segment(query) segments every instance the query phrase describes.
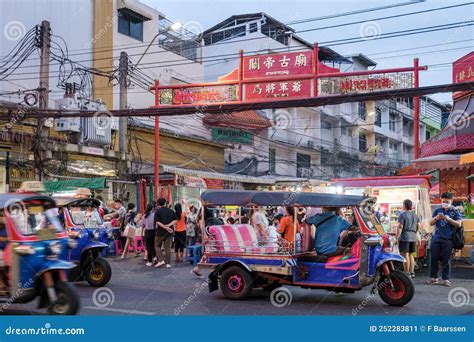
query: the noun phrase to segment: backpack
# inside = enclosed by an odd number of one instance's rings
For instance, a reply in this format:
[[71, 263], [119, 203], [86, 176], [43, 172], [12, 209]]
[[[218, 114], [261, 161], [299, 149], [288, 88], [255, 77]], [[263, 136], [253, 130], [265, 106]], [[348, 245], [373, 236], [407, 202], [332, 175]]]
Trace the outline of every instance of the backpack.
[[452, 238], [453, 248], [457, 250], [459, 250], [463, 249], [465, 244], [464, 233], [464, 228], [462, 224], [461, 227], [457, 229], [456, 228]]

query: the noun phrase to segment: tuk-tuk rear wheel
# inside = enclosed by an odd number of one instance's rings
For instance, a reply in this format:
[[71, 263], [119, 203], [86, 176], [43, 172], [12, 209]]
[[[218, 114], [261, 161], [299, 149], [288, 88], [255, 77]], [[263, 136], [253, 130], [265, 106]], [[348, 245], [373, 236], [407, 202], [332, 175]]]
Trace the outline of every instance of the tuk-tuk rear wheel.
[[247, 298], [250, 296], [252, 289], [252, 284], [253, 280], [252, 276], [248, 271], [241, 267], [237, 266], [230, 266], [229, 268], [225, 269], [222, 273], [220, 277], [220, 284], [221, 290], [225, 297], [229, 299], [238, 300], [242, 300]]
[[382, 276], [379, 281], [377, 288], [378, 288], [378, 292], [383, 301], [390, 305], [395, 306], [403, 306], [410, 302], [414, 295], [415, 290], [413, 282], [409, 276], [403, 272], [399, 270], [395, 270], [387, 276]]
[[91, 286], [96, 287], [102, 287], [106, 285], [110, 280], [112, 272], [111, 267], [107, 260], [100, 257], [93, 261], [93, 265], [90, 265], [88, 269], [86, 270], [84, 275], [87, 281]]
[[73, 285], [69, 283], [61, 281], [55, 282], [55, 289], [57, 298], [56, 302], [49, 305], [47, 310], [48, 314], [53, 315], [74, 315], [78, 312], [79, 308], [79, 295], [77, 291]]

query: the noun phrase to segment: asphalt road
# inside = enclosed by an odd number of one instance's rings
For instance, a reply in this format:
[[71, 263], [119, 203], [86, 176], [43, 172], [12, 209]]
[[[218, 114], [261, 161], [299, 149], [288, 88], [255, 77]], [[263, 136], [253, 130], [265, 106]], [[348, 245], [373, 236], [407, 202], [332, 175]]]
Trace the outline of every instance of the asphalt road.
[[[124, 260], [109, 257], [113, 270], [113, 276], [106, 288], [93, 288], [84, 283], [75, 283], [82, 299], [80, 315], [470, 315], [474, 314], [474, 269], [454, 269], [452, 276], [453, 287], [449, 288], [439, 285], [424, 285], [428, 272], [425, 268], [415, 279], [416, 291], [414, 299], [407, 305], [401, 308], [388, 306], [376, 295], [370, 295], [370, 286], [353, 294], [337, 294], [323, 290], [311, 290], [294, 287], [286, 287], [291, 293], [291, 303], [278, 308], [270, 301], [270, 293], [259, 290], [254, 290], [251, 298], [244, 301], [229, 301], [219, 291], [208, 293], [206, 278], [198, 279], [191, 275], [191, 265], [174, 265], [172, 269], [146, 267], [142, 259], [132, 257]], [[33, 302], [25, 305], [19, 304], [12, 305], [1, 313], [9, 315], [44, 314], [44, 311], [35, 309]]]

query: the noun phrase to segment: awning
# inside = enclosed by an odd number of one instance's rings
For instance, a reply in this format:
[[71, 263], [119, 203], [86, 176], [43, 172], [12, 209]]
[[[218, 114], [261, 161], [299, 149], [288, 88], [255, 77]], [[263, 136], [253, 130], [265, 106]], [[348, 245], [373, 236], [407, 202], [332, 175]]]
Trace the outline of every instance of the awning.
[[199, 177], [209, 179], [220, 179], [230, 181], [240, 182], [245, 183], [268, 184], [270, 185], [276, 182], [273, 180], [263, 179], [260, 177], [255, 177], [243, 175], [233, 174], [228, 174], [198, 170], [187, 169], [161, 164], [160, 167], [160, 172], [166, 172], [173, 173], [177, 175]]
[[118, 6], [117, 6], [119, 11], [126, 11], [131, 12], [136, 16], [140, 18], [144, 21], [152, 20], [153, 18], [153, 14], [146, 10], [143, 5], [139, 3], [137, 4], [134, 2], [126, 0], [122, 0], [124, 1], [119, 2]]
[[92, 190], [95, 189], [101, 189], [106, 188], [106, 180], [105, 176], [104, 178], [85, 178], [73, 179], [54, 181], [45, 181], [44, 184], [46, 192], [53, 192], [66, 191], [75, 189], [80, 188], [87, 188]]
[[336, 179], [331, 179], [337, 186], [341, 186], [346, 188], [383, 187], [390, 187], [413, 186], [417, 186], [430, 187], [429, 178], [430, 180], [431, 176], [397, 176], [393, 177], [380, 177], [358, 178]]
[[474, 152], [470, 152], [472, 153], [466, 153], [468, 154], [461, 155], [460, 160], [460, 164], [465, 164], [474, 163]]
[[420, 171], [435, 170], [433, 169], [440, 170], [445, 170], [452, 169], [470, 167], [466, 164], [460, 165], [460, 155], [450, 154], [441, 154], [417, 159], [412, 162], [413, 168]]

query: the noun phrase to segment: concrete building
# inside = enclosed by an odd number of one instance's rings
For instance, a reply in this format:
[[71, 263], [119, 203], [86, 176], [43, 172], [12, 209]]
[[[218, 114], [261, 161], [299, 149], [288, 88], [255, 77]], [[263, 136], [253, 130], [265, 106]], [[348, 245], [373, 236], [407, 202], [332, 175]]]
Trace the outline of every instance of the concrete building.
[[[261, 113], [273, 123], [259, 140], [255, 140], [254, 154], [250, 155], [249, 150], [235, 149], [228, 149], [226, 153], [226, 163], [230, 158], [237, 166], [251, 158], [256, 159], [259, 167], [241, 172], [256, 172], [260, 175], [271, 174], [308, 179], [329, 179], [335, 177], [356, 177], [370, 175], [389, 175], [412, 160], [414, 152], [413, 131], [413, 99], [397, 99], [392, 101], [370, 101], [362, 103], [346, 103], [315, 108], [291, 108], [283, 110], [266, 110]], [[236, 54], [242, 49], [245, 53], [264, 54], [268, 53], [312, 49], [312, 45], [296, 35], [294, 29], [264, 13], [253, 13], [232, 16], [205, 31], [203, 36], [204, 44], [203, 48], [205, 56], [211, 56]], [[359, 54], [345, 57], [326, 47], [320, 47], [319, 59], [327, 65], [338, 68], [343, 72], [373, 69], [377, 63], [363, 54]], [[442, 106], [425, 97], [421, 102], [420, 143], [424, 142], [428, 133], [426, 125], [435, 130], [440, 128]], [[230, 57], [220, 62], [205, 63], [205, 76], [208, 82], [228, 73], [237, 67], [238, 59]]]

